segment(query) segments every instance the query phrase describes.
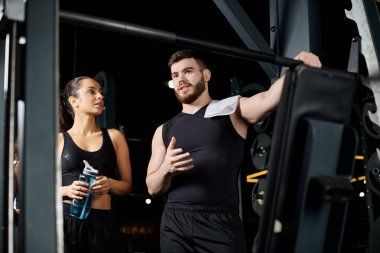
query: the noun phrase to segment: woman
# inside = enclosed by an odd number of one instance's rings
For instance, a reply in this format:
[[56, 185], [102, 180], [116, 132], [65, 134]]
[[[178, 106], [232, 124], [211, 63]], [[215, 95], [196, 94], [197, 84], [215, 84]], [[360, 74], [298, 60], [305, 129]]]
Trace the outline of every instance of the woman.
[[[58, 136], [57, 146], [58, 158], [62, 172], [62, 184], [61, 191], [63, 200], [64, 218], [65, 253], [78, 252], [121, 252], [120, 230], [112, 208], [112, 197], [126, 195], [132, 191], [132, 180], [130, 159], [128, 145], [123, 134], [119, 130], [100, 128], [96, 125], [96, 117], [102, 113], [104, 105], [104, 98], [100, 84], [95, 80], [86, 76], [81, 76], [70, 81], [65, 85], [61, 106], [61, 117], [60, 122], [61, 132]], [[90, 191], [87, 184], [78, 180], [79, 174], [83, 171], [84, 165], [83, 160], [88, 161], [90, 165], [99, 171], [96, 182], [91, 185], [92, 196], [91, 210], [87, 219], [83, 220], [70, 216], [70, 205], [73, 199], [83, 199]]]

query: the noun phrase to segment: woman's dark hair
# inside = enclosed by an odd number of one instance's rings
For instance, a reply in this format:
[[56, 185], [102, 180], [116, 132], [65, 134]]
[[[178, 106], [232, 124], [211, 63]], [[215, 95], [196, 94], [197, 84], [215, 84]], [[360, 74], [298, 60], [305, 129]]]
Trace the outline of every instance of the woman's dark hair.
[[169, 70], [173, 64], [178, 62], [182, 60], [183, 59], [190, 58], [194, 58], [202, 69], [207, 69], [207, 65], [205, 61], [205, 58], [199, 52], [189, 49], [186, 49], [178, 51], [174, 53], [173, 53], [169, 59], [168, 64]]
[[85, 76], [81, 76], [73, 79], [67, 82], [61, 95], [60, 100], [59, 113], [60, 111], [59, 128], [59, 132], [61, 132], [66, 131], [72, 127], [74, 120], [75, 115], [73, 109], [68, 100], [69, 96], [77, 97], [77, 93], [79, 88], [80, 88], [80, 81], [84, 79], [92, 79], [91, 77]]

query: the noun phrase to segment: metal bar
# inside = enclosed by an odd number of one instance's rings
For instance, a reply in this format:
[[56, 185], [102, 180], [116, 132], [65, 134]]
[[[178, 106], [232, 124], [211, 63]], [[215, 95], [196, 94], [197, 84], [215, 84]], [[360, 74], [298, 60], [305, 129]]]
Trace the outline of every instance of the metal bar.
[[257, 62], [265, 62], [283, 66], [292, 67], [300, 64], [301, 62], [293, 59], [253, 50], [249, 50], [209, 41], [183, 36], [175, 33], [166, 31], [128, 23], [77, 13], [64, 11], [60, 11], [60, 15], [61, 21], [66, 23], [83, 26], [88, 28], [97, 29], [146, 38], [163, 42], [172, 43], [200, 48], [209, 50], [215, 53]]
[[16, 60], [17, 25], [14, 21], [11, 25], [11, 28], [9, 44], [9, 70], [8, 68], [9, 76], [8, 80], [9, 86], [9, 112], [8, 147], [8, 174], [8, 239], [8, 253], [13, 253], [14, 241], [14, 223], [13, 206], [14, 194], [13, 190], [14, 182], [14, 168], [13, 170], [15, 136], [16, 132], [15, 129], [16, 125], [15, 124], [16, 120], [15, 115], [16, 108], [15, 103], [16, 103], [15, 94], [15, 90], [16, 66], [15, 68]]
[[2, 148], [2, 168], [4, 168], [1, 174], [3, 177], [1, 189], [2, 193], [1, 207], [2, 215], [2, 242], [1, 247], [4, 252], [13, 253], [13, 230], [14, 226], [13, 207], [13, 200], [14, 196], [13, 187], [13, 171], [15, 122], [15, 93], [14, 72], [13, 64], [15, 56], [14, 45], [15, 27], [13, 23], [11, 32], [7, 33], [4, 42], [2, 77], [3, 83], [3, 92], [4, 106], [2, 111], [3, 113], [2, 138], [1, 142]]
[[0, 93], [0, 227], [1, 225], [0, 234], [0, 252], [6, 252], [7, 243], [6, 234], [6, 223], [5, 214], [7, 209], [6, 206], [7, 201], [6, 178], [7, 159], [6, 134], [6, 128], [7, 119], [6, 115], [7, 101], [7, 83], [5, 79], [6, 57], [6, 38], [1, 35], [0, 42], [0, 78], [1, 82]]
[[25, 68], [26, 66], [25, 112], [24, 161], [22, 165], [23, 171], [23, 189], [21, 201], [21, 226], [23, 238], [19, 240], [23, 244], [20, 252], [31, 253], [49, 253], [60, 252], [64, 248], [59, 248], [59, 240], [60, 231], [63, 231], [63, 215], [59, 206], [63, 202], [56, 197], [60, 192], [57, 185], [60, 184], [59, 175], [55, 157], [58, 119], [57, 115], [58, 105], [57, 101], [59, 84], [58, 79], [58, 0], [28, 1], [26, 27], [28, 28], [26, 34], [27, 42]]

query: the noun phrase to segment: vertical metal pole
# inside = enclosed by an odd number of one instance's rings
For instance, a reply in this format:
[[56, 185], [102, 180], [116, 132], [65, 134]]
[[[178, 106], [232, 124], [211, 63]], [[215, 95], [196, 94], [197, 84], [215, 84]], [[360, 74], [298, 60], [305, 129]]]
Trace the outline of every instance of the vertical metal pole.
[[5, 37], [0, 37], [0, 78], [1, 82], [0, 91], [0, 227], [0, 251], [5, 253], [7, 240], [6, 235], [6, 223], [5, 214], [7, 209], [6, 206], [7, 195], [6, 180], [7, 156], [6, 147], [6, 116], [7, 98], [6, 96], [7, 92], [7, 88], [4, 76], [5, 72], [5, 67], [6, 41]]
[[14, 163], [13, 165], [14, 157], [15, 129], [16, 125], [15, 124], [16, 120], [15, 119], [15, 81], [16, 69], [15, 65], [16, 63], [16, 45], [17, 29], [17, 25], [14, 21], [11, 25], [11, 31], [8, 37], [7, 44], [9, 45], [7, 48], [8, 54], [7, 52], [8, 71], [6, 68], [5, 78], [5, 82], [8, 81], [9, 85], [9, 124], [8, 135], [9, 133], [8, 142], [8, 169], [8, 218], [8, 253], [13, 253], [14, 241], [14, 223], [13, 206], [14, 194], [13, 190], [14, 184]]
[[13, 205], [14, 194], [13, 190], [14, 182], [13, 183], [14, 175], [13, 165], [14, 155], [15, 118], [15, 67], [15, 47], [16, 23], [11, 23], [11, 32], [6, 34], [3, 46], [3, 62], [2, 75], [3, 85], [2, 90], [3, 94], [2, 113], [3, 113], [1, 131], [2, 138], [1, 142], [2, 148], [2, 161], [1, 166], [3, 170], [1, 174], [3, 177], [1, 189], [2, 191], [1, 209], [2, 213], [2, 240], [1, 247], [4, 252], [13, 253], [14, 228]]
[[58, 172], [55, 160], [55, 147], [57, 132], [58, 86], [58, 0], [32, 0], [27, 2], [26, 17], [26, 70], [25, 109], [25, 125], [23, 179], [23, 189], [21, 203], [22, 247], [21, 251], [28, 253], [54, 253], [60, 250], [57, 237], [60, 231], [61, 214], [56, 211], [57, 198], [56, 193], [58, 192], [57, 179]]

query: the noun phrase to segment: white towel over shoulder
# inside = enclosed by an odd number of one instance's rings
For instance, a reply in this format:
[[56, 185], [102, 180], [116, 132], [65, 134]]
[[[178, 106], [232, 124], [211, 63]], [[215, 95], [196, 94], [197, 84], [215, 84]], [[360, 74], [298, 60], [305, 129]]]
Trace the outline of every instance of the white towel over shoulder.
[[205, 118], [209, 118], [217, 116], [229, 115], [235, 112], [236, 110], [238, 101], [241, 96], [239, 95], [235, 95], [237, 96], [230, 97], [220, 100], [214, 100], [209, 104], [207, 108], [204, 116]]

